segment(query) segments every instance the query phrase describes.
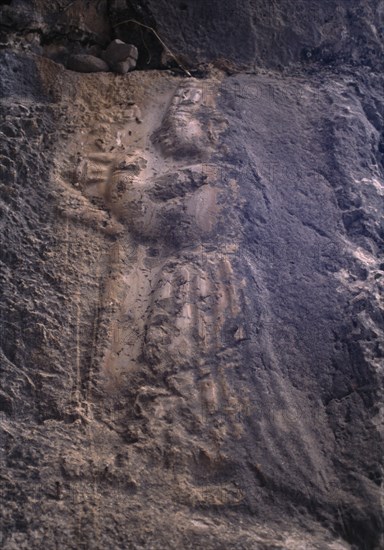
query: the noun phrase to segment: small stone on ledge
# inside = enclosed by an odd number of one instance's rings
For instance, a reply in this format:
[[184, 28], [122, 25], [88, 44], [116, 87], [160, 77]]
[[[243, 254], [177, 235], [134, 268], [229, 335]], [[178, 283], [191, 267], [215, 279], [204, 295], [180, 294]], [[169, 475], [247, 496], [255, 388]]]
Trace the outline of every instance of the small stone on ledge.
[[100, 72], [109, 72], [109, 67], [107, 63], [101, 59], [95, 56], [89, 55], [79, 54], [70, 56], [67, 62], [67, 68], [74, 71], [79, 72], [85, 73]]

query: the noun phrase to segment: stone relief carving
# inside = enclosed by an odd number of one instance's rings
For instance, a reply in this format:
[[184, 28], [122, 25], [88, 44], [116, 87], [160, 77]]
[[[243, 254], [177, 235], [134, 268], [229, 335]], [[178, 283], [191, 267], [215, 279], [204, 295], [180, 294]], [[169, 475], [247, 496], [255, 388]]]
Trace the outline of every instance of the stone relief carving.
[[[88, 386], [81, 408], [86, 416], [92, 413], [92, 400], [102, 395], [106, 413], [102, 419], [117, 430], [127, 442], [173, 441], [172, 448], [185, 445], [193, 433], [210, 431], [212, 449], [205, 452], [217, 453], [224, 443], [230, 429], [238, 439], [243, 431], [240, 418], [246, 411], [248, 399], [244, 393], [240, 401], [232, 382], [233, 372], [242, 362], [242, 348], [248, 338], [244, 314], [244, 281], [235, 273], [240, 239], [233, 224], [228, 222], [228, 214], [239, 201], [238, 183], [219, 153], [219, 135], [225, 128], [225, 121], [216, 115], [215, 107], [217, 84], [188, 79], [180, 84], [169, 100], [161, 117], [141, 116], [136, 105], [130, 105], [129, 125], [142, 123], [131, 130], [120, 126], [113, 140], [100, 137], [101, 131], [90, 132], [90, 142], [78, 157], [73, 183], [87, 204], [73, 218], [96, 226], [113, 240], [109, 253], [109, 267], [102, 277], [99, 309], [102, 329], [95, 340], [94, 363], [83, 376]], [[207, 500], [222, 499], [238, 503], [243, 497], [230, 481], [212, 486]], [[133, 141], [135, 130], [144, 137]]]
[[136, 370], [143, 361], [162, 377], [177, 376], [179, 372], [189, 370], [193, 379], [202, 378], [200, 392], [203, 406], [212, 411], [218, 406], [219, 393], [210, 371], [210, 362], [215, 354], [229, 345], [222, 342], [223, 327], [232, 323], [233, 343], [245, 339], [245, 330], [236, 321], [240, 315], [239, 298], [239, 285], [234, 285], [234, 275], [228, 248], [236, 249], [235, 243], [230, 244], [218, 227], [225, 195], [220, 167], [207, 159], [214, 152], [215, 140], [205, 129], [202, 120], [202, 111], [208, 108], [204, 103], [204, 92], [197, 82], [188, 82], [180, 86], [172, 99], [161, 124], [152, 134], [149, 150], [130, 151], [114, 165], [104, 193], [106, 203], [111, 212], [127, 230], [136, 253], [135, 268], [124, 275], [125, 295], [115, 327], [108, 359], [110, 369], [118, 368], [120, 372]]

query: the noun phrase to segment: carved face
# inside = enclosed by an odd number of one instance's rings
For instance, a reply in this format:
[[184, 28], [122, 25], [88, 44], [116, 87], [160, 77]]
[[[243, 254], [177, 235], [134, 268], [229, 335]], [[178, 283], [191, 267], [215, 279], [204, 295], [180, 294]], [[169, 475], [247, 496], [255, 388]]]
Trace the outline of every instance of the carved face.
[[203, 90], [199, 82], [192, 79], [179, 87], [173, 98], [160, 128], [153, 134], [152, 139], [153, 143], [157, 146], [165, 157], [174, 157], [175, 159], [186, 158], [200, 158], [202, 161], [207, 155], [209, 147], [209, 141], [207, 133], [204, 129], [203, 125], [201, 108], [203, 101]]

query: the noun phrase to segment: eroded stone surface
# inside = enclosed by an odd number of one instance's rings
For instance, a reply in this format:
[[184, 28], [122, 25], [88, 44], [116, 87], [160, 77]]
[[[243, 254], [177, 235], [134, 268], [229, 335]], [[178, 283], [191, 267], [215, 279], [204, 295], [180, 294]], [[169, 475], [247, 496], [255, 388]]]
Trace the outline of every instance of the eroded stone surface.
[[358, 68], [336, 72], [285, 74], [261, 72], [232, 76], [210, 69], [204, 79], [181, 78], [164, 71], [133, 72], [127, 76], [78, 74], [41, 58], [9, 51], [2, 53], [0, 142], [2, 236], [1, 383], [0, 404], [2, 498], [1, 525], [3, 548], [203, 548], [380, 549], [382, 441], [380, 437], [383, 339], [382, 292], [383, 116], [383, 76]]
[[145, 33], [146, 41], [151, 44], [151, 33], [139, 28], [129, 21], [135, 19], [155, 27], [160, 36], [170, 50], [187, 61], [193, 67], [196, 63], [221, 60], [222, 66], [234, 71], [240, 66], [250, 69], [261, 67], [283, 68], [292, 63], [302, 63], [309, 68], [319, 62], [324, 66], [331, 65], [341, 66], [346, 63], [370, 66], [374, 71], [383, 65], [383, 48], [382, 31], [384, 14], [382, 2], [378, 0], [356, 0], [352, 3], [348, 0], [341, 0], [321, 3], [316, 0], [299, 1], [293, 6], [289, 0], [253, 0], [249, 2], [213, 0], [187, 0], [183, 2], [176, 0], [150, 0], [146, 3], [117, 0], [110, 3], [110, 15], [120, 39], [128, 41], [134, 31], [138, 46], [140, 42], [140, 33]]

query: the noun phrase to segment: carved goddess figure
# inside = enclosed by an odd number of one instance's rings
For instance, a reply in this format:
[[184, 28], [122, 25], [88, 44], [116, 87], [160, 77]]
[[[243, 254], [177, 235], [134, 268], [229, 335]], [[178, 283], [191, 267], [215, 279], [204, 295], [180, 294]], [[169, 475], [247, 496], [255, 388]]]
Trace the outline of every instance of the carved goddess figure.
[[[128, 228], [141, 252], [142, 272], [132, 276], [131, 284], [137, 285], [136, 278], [149, 280], [148, 295], [128, 291], [124, 308], [139, 312], [145, 319], [142, 347], [143, 357], [155, 369], [169, 374], [180, 369], [196, 367], [208, 361], [208, 357], [221, 349], [222, 330], [232, 319], [234, 334], [238, 329], [236, 319], [240, 313], [235, 287], [232, 283], [233, 272], [227, 249], [229, 240], [220, 221], [222, 206], [228, 196], [219, 165], [209, 161], [214, 152], [215, 136], [209, 130], [208, 121], [212, 122], [212, 109], [204, 104], [204, 94], [199, 82], [189, 80], [177, 90], [161, 125], [152, 136], [153, 149], [150, 155], [143, 151], [135, 151], [125, 157], [116, 167], [107, 192], [107, 202], [113, 214]], [[124, 348], [123, 358], [135, 361], [140, 358], [130, 356], [132, 349], [132, 345]], [[154, 158], [161, 173], [155, 175], [151, 164]], [[146, 313], [135, 302], [146, 303]]]
[[83, 393], [83, 409], [89, 411], [93, 387], [97, 396], [103, 396], [104, 421], [111, 422], [129, 442], [172, 437], [187, 441], [194, 430], [212, 430], [212, 441], [224, 440], [225, 430], [240, 432], [239, 409], [246, 401], [242, 390], [240, 400], [231, 376], [243, 361], [242, 350], [247, 343], [243, 289], [245, 282], [236, 273], [241, 233], [234, 206], [241, 203], [236, 175], [219, 150], [220, 136], [226, 123], [215, 111], [218, 81], [201, 81], [189, 79], [181, 83], [172, 97], [160, 123], [154, 122], [156, 109], [137, 127], [138, 112], [135, 104], [125, 111], [130, 121], [126, 127], [121, 123], [116, 137], [113, 124], [97, 125], [88, 132], [89, 144], [80, 137], [83, 150], [77, 164], [75, 179], [77, 190], [74, 210], [67, 209], [66, 216], [100, 229], [114, 242], [100, 269], [97, 320], [99, 327], [93, 341], [91, 364], [81, 360], [77, 385]]

